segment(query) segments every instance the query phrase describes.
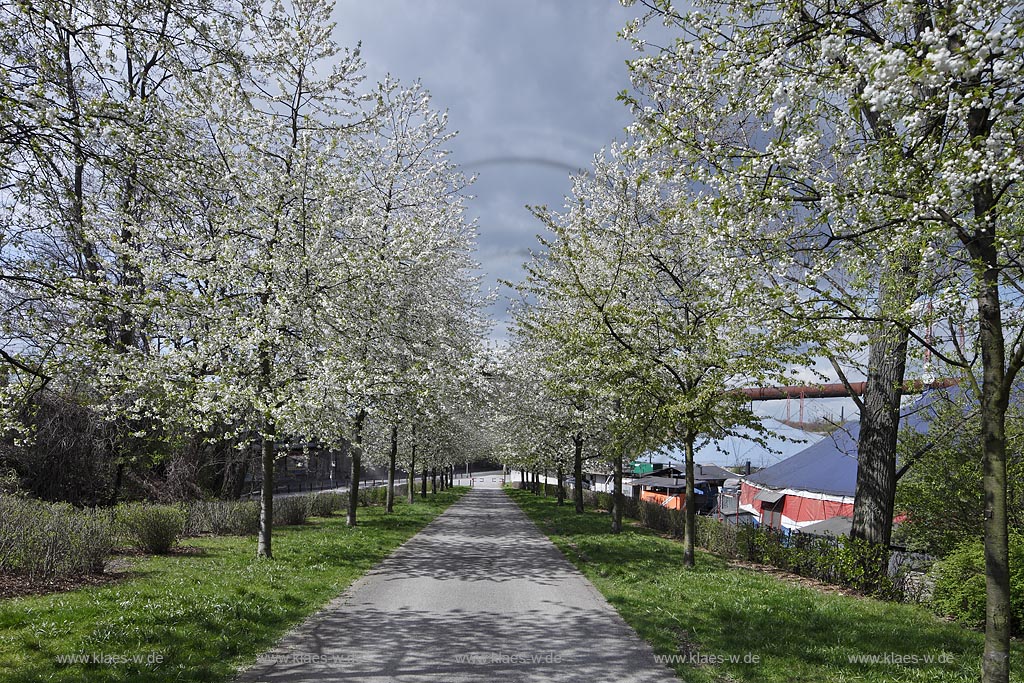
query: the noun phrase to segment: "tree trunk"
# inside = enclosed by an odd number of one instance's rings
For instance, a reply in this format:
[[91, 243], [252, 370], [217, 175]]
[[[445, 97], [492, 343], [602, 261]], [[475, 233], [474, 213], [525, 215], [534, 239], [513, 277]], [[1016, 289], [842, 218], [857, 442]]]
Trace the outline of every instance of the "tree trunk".
[[[125, 467], [124, 462], [119, 461], [116, 467], [115, 476], [111, 492], [107, 500], [107, 505], [112, 507], [116, 504], [121, 490], [123, 479], [123, 475]], [[120, 451], [120, 446], [117, 447]]]
[[[1005, 419], [1009, 398], [1009, 391], [1018, 370], [1015, 363], [1007, 370], [1000, 293], [998, 248], [996, 243], [993, 210], [996, 204], [991, 181], [978, 184], [973, 190], [974, 214], [978, 226], [967, 246], [970, 254], [983, 268], [975, 268], [978, 285], [979, 342], [981, 347], [983, 375], [980, 399], [983, 455], [984, 541], [986, 567], [986, 622], [982, 674], [982, 683], [1005, 683], [1009, 682], [1010, 646], [1010, 590], [1009, 569]], [[971, 123], [976, 133], [987, 132], [987, 110], [971, 110]]]
[[398, 425], [393, 425], [391, 431], [391, 444], [389, 458], [388, 476], [386, 498], [386, 512], [391, 514], [394, 510], [395, 488], [395, 478], [397, 462], [398, 440]]
[[565, 501], [564, 472], [562, 466], [559, 464], [556, 474], [557, 482], [556, 486], [557, 506], [563, 506]]
[[354, 527], [357, 523], [357, 517], [359, 486], [361, 474], [362, 438], [362, 428], [366, 415], [365, 410], [360, 410], [356, 416], [354, 428], [354, 441], [350, 448], [350, 485], [347, 520], [347, 526]]
[[[986, 326], [1001, 326], [1001, 314], [998, 307], [999, 296], [996, 292], [987, 298], [994, 299], [996, 308], [992, 310], [979, 309], [982, 320], [981, 342], [983, 355], [990, 357], [983, 360], [983, 377], [981, 423], [983, 447], [983, 478], [985, 530], [984, 540], [986, 564], [986, 622], [983, 664], [983, 682], [988, 683], [1005, 683], [1009, 680], [1010, 632], [1010, 592], [1008, 536], [1005, 414], [1008, 395], [1002, 379], [1004, 365], [1002, 358], [1004, 346], [1001, 332], [985, 331]], [[993, 293], [997, 285], [992, 284]]]
[[695, 504], [694, 481], [694, 459], [693, 444], [697, 435], [687, 429], [684, 439], [685, 467], [685, 498], [684, 521], [684, 537], [683, 541], [684, 549], [683, 563], [684, 567], [693, 567], [695, 563], [695, 554], [694, 550], [695, 538]]
[[613, 490], [612, 497], [612, 532], [616, 534], [620, 533], [622, 529], [623, 508], [622, 485], [623, 468], [622, 463], [622, 455], [618, 454], [614, 460]]
[[423, 468], [422, 472], [421, 485], [421, 498], [425, 498], [427, 495], [427, 490], [428, 472], [427, 468]]
[[410, 450], [410, 461], [407, 480], [407, 498], [409, 504], [413, 504], [415, 495], [414, 491], [416, 455], [417, 444], [415, 439], [416, 435], [416, 426], [412, 425], [412, 442]]
[[573, 436], [574, 450], [574, 476], [575, 480], [573, 493], [575, 508], [575, 513], [580, 514], [584, 513], [583, 478], [582, 458], [583, 442], [583, 436], [581, 432]]
[[851, 536], [887, 547], [890, 543], [896, 486], [896, 452], [899, 429], [900, 402], [905, 375], [908, 336], [907, 332], [892, 325], [883, 325], [876, 333], [869, 346], [868, 373], [861, 414], [855, 499]]
[[275, 429], [273, 422], [268, 420], [264, 428], [265, 433], [261, 449], [262, 485], [260, 501], [260, 519], [257, 550], [257, 557], [266, 558], [272, 558], [273, 495], [274, 483], [275, 451], [276, 443], [274, 439]]
[[431, 468], [430, 476], [431, 478], [431, 494], [437, 494], [437, 471], [436, 467], [433, 468]]

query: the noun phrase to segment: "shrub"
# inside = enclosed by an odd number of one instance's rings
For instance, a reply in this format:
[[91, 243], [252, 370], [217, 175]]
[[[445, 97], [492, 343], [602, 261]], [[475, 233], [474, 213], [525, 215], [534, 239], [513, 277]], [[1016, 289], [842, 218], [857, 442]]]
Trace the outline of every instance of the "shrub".
[[733, 558], [738, 557], [737, 536], [738, 529], [736, 525], [728, 524], [707, 516], [696, 516], [696, 533], [695, 544], [719, 556]]
[[310, 516], [325, 517], [331, 516], [334, 512], [345, 509], [347, 505], [348, 498], [347, 494], [335, 493], [314, 493], [309, 495], [307, 505]]
[[[956, 549], [933, 567], [934, 586], [931, 607], [941, 614], [951, 616], [966, 624], [979, 627], [984, 625], [986, 595], [984, 545], [981, 539], [961, 543]], [[1016, 533], [1010, 535], [1010, 563], [1011, 629], [1019, 635], [1024, 629], [1024, 536]]]
[[[359, 504], [363, 506], [380, 505], [386, 504], [386, 487], [368, 487], [364, 488], [360, 488], [359, 495]], [[396, 491], [396, 499], [398, 497]]]
[[195, 501], [187, 503], [184, 507], [185, 519], [183, 526], [182, 536], [193, 537], [212, 532], [213, 518], [218, 515], [218, 506], [223, 504], [219, 501]]
[[79, 574], [101, 572], [113, 545], [109, 516], [97, 509], [78, 509], [66, 503], [50, 503], [18, 497], [0, 496], [0, 572], [25, 576], [34, 581]]
[[305, 524], [309, 515], [309, 498], [306, 496], [286, 496], [288, 497], [275, 498], [273, 505], [273, 522], [274, 526], [281, 526], [300, 525]]
[[[736, 525], [707, 516], [697, 515], [695, 545], [722, 557], [745, 560], [765, 564], [830, 583], [845, 586], [886, 599], [904, 599], [907, 583], [902, 574], [907, 568], [903, 568], [890, 577], [888, 551], [883, 547], [844, 537], [820, 537], [772, 528], [764, 525], [742, 524]], [[683, 535], [685, 516], [682, 511], [667, 509], [652, 503], [640, 502], [637, 511], [641, 523], [650, 528], [679, 536]]]
[[260, 504], [256, 501], [236, 501], [231, 503], [223, 532], [214, 530], [214, 533], [221, 533], [233, 535], [252, 535], [258, 533], [260, 521]]
[[141, 504], [122, 504], [116, 508], [116, 518], [118, 526], [126, 541], [141, 551], [156, 554], [165, 554], [174, 546], [185, 527], [186, 516], [183, 510], [177, 506]]
[[259, 503], [255, 501], [197, 501], [187, 504], [185, 508], [186, 520], [183, 533], [187, 536], [194, 536], [203, 534], [224, 535], [250, 535], [258, 532], [259, 522]]

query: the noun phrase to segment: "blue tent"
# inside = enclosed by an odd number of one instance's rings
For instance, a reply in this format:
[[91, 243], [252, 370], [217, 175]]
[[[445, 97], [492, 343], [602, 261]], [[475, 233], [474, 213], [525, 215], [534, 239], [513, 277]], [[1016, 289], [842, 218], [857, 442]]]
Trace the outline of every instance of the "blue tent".
[[747, 481], [759, 486], [775, 489], [788, 489], [803, 490], [839, 496], [854, 496], [857, 468], [857, 447], [860, 428], [859, 422], [848, 422], [830, 435], [796, 454], [747, 477]]
[[[747, 477], [747, 481], [759, 486], [775, 489], [794, 489], [839, 496], [854, 497], [857, 472], [857, 457], [860, 422], [847, 422], [830, 435], [790, 457]], [[901, 429], [910, 428], [926, 434], [940, 398], [955, 399], [958, 391], [947, 389], [927, 392], [902, 411]]]

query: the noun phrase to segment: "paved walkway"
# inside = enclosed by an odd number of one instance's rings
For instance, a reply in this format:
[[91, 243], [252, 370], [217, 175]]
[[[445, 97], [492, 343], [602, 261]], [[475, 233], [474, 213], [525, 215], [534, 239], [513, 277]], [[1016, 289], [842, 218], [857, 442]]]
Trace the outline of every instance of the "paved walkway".
[[293, 632], [237, 679], [240, 683], [336, 681], [400, 682], [425, 681], [546, 681], [674, 681], [672, 671], [654, 661], [652, 651], [618, 615], [594, 587], [561, 554], [501, 489], [474, 489], [323, 610]]

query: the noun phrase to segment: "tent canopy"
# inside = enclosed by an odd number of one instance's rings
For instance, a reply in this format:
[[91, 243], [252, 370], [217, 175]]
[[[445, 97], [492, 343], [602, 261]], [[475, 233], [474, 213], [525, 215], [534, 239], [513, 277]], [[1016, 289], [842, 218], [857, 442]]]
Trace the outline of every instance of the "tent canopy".
[[[848, 422], [826, 437], [789, 458], [747, 477], [748, 481], [759, 486], [776, 489], [786, 488], [833, 495], [854, 497], [857, 472], [857, 458], [860, 422]], [[956, 398], [958, 389], [932, 390], [915, 399], [901, 411], [901, 429], [912, 429], [924, 434], [928, 431], [930, 419], [943, 399]]]

